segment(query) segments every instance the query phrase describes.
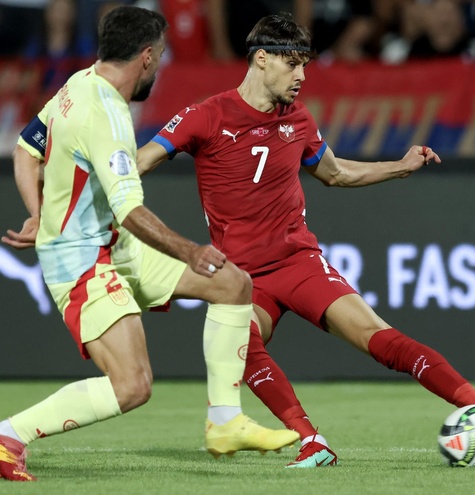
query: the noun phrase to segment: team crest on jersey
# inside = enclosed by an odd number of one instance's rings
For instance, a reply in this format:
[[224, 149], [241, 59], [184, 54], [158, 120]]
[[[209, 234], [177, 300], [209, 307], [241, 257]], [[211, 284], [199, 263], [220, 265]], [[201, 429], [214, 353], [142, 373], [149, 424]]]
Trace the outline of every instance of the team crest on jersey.
[[174, 133], [175, 128], [176, 128], [183, 119], [183, 117], [178, 116], [180, 115], [176, 115], [166, 124], [167, 125], [163, 128], [170, 133]]
[[112, 171], [117, 175], [122, 176], [126, 176], [131, 172], [132, 168], [132, 164], [131, 160], [125, 151], [119, 150], [112, 154], [109, 160], [109, 164]]
[[253, 136], [257, 136], [261, 137], [265, 136], [269, 133], [269, 129], [268, 129], [261, 127], [257, 127], [259, 128], [252, 129], [250, 130], [250, 134]]
[[295, 130], [293, 124], [280, 124], [278, 130], [279, 137], [283, 140], [287, 142], [291, 142], [295, 140]]

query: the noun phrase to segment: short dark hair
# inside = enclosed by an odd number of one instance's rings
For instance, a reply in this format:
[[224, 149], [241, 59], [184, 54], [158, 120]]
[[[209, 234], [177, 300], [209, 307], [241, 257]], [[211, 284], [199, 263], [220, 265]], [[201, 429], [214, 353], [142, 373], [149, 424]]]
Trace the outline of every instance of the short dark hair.
[[251, 64], [256, 50], [261, 47], [271, 52], [284, 56], [303, 56], [307, 58], [313, 58], [314, 53], [311, 49], [311, 36], [308, 29], [297, 24], [293, 19], [290, 13], [282, 12], [284, 13], [269, 15], [261, 18], [253, 28], [247, 37], [246, 44], [248, 51], [247, 59], [249, 64]]
[[121, 6], [114, 9], [104, 16], [99, 23], [98, 36], [98, 56], [101, 61], [129, 61], [137, 55], [147, 46], [159, 40], [168, 27], [168, 23], [162, 14], [143, 8], [132, 6]]

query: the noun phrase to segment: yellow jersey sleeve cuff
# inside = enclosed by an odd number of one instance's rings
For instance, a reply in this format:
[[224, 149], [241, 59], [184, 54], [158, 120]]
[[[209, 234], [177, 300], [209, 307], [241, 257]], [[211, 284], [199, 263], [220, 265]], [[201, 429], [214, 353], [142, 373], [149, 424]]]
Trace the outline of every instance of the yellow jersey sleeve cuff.
[[36, 149], [32, 146], [30, 145], [20, 136], [17, 142], [17, 144], [30, 154], [32, 156], [40, 160], [44, 160], [44, 156]]

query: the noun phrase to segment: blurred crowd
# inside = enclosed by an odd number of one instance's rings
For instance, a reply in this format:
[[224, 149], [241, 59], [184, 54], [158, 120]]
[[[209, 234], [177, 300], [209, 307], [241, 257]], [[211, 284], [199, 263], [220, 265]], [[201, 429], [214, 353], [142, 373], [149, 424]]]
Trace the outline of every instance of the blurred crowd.
[[388, 63], [401, 63], [409, 59], [454, 56], [475, 57], [475, 0], [201, 0], [205, 9], [211, 57], [218, 59], [227, 59], [245, 56], [244, 39], [255, 21], [260, 16], [284, 10], [292, 12], [299, 23], [308, 27], [312, 33], [314, 46], [320, 62], [331, 63], [336, 60], [354, 63], [366, 59], [376, 59]]
[[204, 60], [215, 60], [223, 63], [246, 57], [245, 38], [257, 20], [264, 15], [285, 11], [292, 12], [296, 20], [311, 30], [318, 63], [330, 64], [336, 61], [355, 63], [367, 59], [379, 60], [396, 65], [410, 59], [457, 56], [475, 59], [475, 0], [0, 0], [0, 57], [19, 56], [32, 63], [41, 59], [46, 65], [42, 87], [56, 87], [77, 67], [70, 60], [94, 59], [96, 50], [96, 33], [98, 20], [107, 12], [118, 5], [129, 4], [163, 11], [170, 24], [168, 35], [170, 58], [198, 64]]
[[259, 18], [270, 13], [291, 11], [297, 21], [311, 29], [319, 62], [328, 63], [337, 60], [356, 62], [365, 59], [379, 59], [388, 63], [399, 63], [415, 58], [458, 56], [472, 57], [475, 53], [475, 0], [0, 0], [0, 56], [21, 55], [28, 58], [47, 57], [57, 60], [66, 56], [95, 57], [97, 22], [107, 11], [121, 4], [132, 4], [163, 11], [170, 23], [169, 40], [173, 59], [199, 62], [205, 58], [227, 61], [245, 57], [245, 37]]

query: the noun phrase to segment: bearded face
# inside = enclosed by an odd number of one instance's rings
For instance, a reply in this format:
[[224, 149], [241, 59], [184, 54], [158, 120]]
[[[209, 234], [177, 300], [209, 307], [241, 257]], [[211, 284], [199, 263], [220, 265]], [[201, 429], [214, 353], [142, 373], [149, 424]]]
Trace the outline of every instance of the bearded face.
[[132, 96], [131, 100], [137, 102], [141, 102], [146, 100], [149, 96], [154, 83], [156, 78], [154, 73], [153, 76], [149, 79], [141, 81], [138, 85], [135, 92]]

